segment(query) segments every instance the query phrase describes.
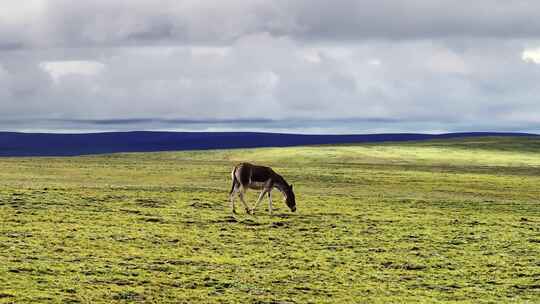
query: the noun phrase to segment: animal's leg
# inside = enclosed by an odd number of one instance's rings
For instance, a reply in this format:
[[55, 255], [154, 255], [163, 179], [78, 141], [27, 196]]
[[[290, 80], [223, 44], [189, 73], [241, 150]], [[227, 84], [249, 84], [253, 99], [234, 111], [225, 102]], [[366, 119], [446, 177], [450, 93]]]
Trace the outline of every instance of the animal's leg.
[[272, 204], [271, 191], [268, 192], [269, 206], [269, 213], [271, 216], [273, 211]]
[[238, 190], [238, 185], [236, 180], [233, 174], [232, 178], [233, 178], [231, 189], [229, 193], [229, 197], [230, 196], [235, 192]]
[[263, 189], [260, 194], [257, 201], [256, 202], [254, 206], [251, 211], [252, 213], [253, 215], [255, 211], [255, 210], [258, 206], [260, 202], [266, 193], [268, 191], [265, 189]]
[[231, 211], [234, 215], [236, 213], [235, 204], [234, 199], [235, 201], [235, 197], [239, 189], [240, 184], [237, 182], [234, 176], [234, 170], [232, 178], [233, 180], [230, 192], [229, 193], [229, 197], [231, 204]]
[[235, 201], [234, 203], [236, 193], [238, 190], [237, 188], [233, 186], [233, 189], [231, 191], [230, 195], [229, 195], [231, 207], [231, 212], [234, 214], [236, 214], [235, 203]]
[[244, 206], [247, 213], [250, 214], [251, 214], [251, 211], [247, 203], [245, 202], [244, 197], [244, 192], [240, 188], [239, 195], [240, 199], [242, 202]]

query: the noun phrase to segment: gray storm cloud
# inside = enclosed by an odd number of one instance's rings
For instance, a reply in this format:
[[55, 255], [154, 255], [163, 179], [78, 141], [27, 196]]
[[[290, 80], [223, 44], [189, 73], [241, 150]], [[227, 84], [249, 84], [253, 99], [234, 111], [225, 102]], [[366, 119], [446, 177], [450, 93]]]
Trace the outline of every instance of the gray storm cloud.
[[524, 38], [537, 38], [540, 31], [540, 19], [537, 15], [540, 5], [537, 1], [510, 1], [480, 0], [464, 3], [447, 0], [440, 1], [422, 0], [380, 0], [374, 1], [340, 0], [333, 1], [319, 0], [231, 0], [227, 1], [173, 0], [147, 0], [115, 1], [105, 0], [83, 1], [59, 0], [29, 0], [25, 1], [3, 0], [0, 24], [1, 47], [9, 49], [27, 46], [41, 47], [45, 46], [66, 47], [96, 45], [109, 46], [113, 45], [163, 43], [190, 44], [228, 44], [243, 36], [266, 32], [274, 36], [287, 36], [297, 40], [326, 41], [338, 42], [362, 39], [435, 39], [453, 37]]
[[175, 119], [363, 119], [376, 122], [402, 121], [405, 125], [394, 124], [396, 130], [408, 131], [405, 123], [416, 122], [449, 130], [458, 125], [480, 128], [540, 130], [540, 110], [538, 82], [540, 74], [540, 21], [535, 15], [540, 6], [536, 1], [480, 1], [457, 5], [455, 1], [291, 1], [235, 0], [219, 2], [211, 1], [104, 1], [30, 0], [26, 2], [5, 0], [0, 15], [0, 120], [61, 119], [121, 119], [144, 118]]

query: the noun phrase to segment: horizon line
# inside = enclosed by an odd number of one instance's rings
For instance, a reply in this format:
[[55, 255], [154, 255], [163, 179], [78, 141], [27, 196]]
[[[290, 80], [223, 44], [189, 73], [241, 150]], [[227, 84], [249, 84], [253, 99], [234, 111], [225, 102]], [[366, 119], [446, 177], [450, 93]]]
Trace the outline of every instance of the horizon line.
[[381, 132], [359, 133], [347, 133], [333, 134], [329, 133], [311, 134], [288, 132], [249, 131], [183, 131], [161, 130], [138, 130], [116, 131], [77, 132], [72, 133], [66, 132], [48, 132], [6, 131], [0, 130], [0, 134], [25, 134], [74, 135], [112, 134], [143, 133], [180, 133], [209, 134], [264, 134], [287, 135], [310, 136], [352, 136], [375, 135], [429, 135], [433, 136], [450, 135], [466, 135], [470, 134], [487, 135], [491, 134], [510, 135], [523, 135], [540, 136], [540, 133], [513, 131], [466, 131], [444, 132]]

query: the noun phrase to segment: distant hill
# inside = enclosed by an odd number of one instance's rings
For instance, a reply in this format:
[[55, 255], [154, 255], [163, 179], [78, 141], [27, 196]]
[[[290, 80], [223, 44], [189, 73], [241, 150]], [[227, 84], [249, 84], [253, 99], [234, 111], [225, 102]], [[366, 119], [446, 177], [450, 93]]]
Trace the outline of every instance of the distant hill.
[[0, 132], [0, 156], [70, 156], [124, 152], [141, 152], [164, 151], [219, 149], [267, 147], [278, 147], [308, 145], [358, 143], [423, 140], [486, 136], [539, 136], [534, 134], [518, 133], [476, 132], [466, 133], [451, 133], [435, 135], [425, 134], [409, 134], [405, 133], [395, 134], [341, 135], [313, 135], [237, 132], [162, 132], [136, 131], [134, 132], [119, 132], [76, 134], [28, 133]]

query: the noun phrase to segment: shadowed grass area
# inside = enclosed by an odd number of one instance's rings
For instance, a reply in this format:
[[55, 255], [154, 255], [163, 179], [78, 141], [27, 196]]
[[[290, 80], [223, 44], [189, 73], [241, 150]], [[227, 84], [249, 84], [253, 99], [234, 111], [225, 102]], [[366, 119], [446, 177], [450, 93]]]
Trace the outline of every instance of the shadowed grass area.
[[[540, 302], [540, 140], [532, 138], [489, 138], [429, 142], [212, 151], [121, 154], [67, 158], [0, 158], [0, 303], [49, 302], [85, 303], [114, 302], [226, 303], [409, 302], [476, 302]], [[231, 167], [240, 160], [270, 165], [295, 185], [298, 213], [291, 214], [275, 193], [276, 215], [270, 217], [262, 207], [255, 216], [230, 216], [227, 199]], [[249, 202], [253, 203], [258, 193], [250, 191]]]

